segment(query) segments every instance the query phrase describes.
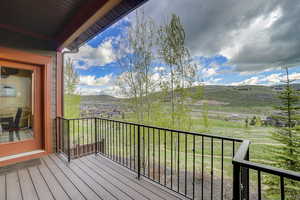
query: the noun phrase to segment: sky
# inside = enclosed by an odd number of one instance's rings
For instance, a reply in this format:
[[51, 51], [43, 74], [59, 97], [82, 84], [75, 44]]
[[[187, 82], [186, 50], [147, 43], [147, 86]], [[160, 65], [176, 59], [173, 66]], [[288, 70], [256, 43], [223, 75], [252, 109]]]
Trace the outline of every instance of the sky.
[[[199, 65], [198, 71], [203, 82], [208, 85], [274, 85], [279, 84], [284, 75], [283, 66], [289, 66], [291, 78], [296, 80], [300, 79], [300, 0], [294, 0], [210, 0], [150, 0], [138, 9], [143, 10], [146, 16], [152, 18], [156, 24], [165, 24], [173, 13], [179, 16], [186, 32], [186, 44], [192, 56], [193, 61]], [[78, 53], [70, 56], [79, 75], [79, 83], [77, 87], [77, 93], [84, 95], [94, 95], [103, 94], [115, 96], [120, 96], [115, 79], [125, 71], [117, 63], [114, 55], [115, 41], [122, 39], [126, 30], [134, 21], [134, 13], [131, 13], [109, 28], [95, 37], [80, 48]]]

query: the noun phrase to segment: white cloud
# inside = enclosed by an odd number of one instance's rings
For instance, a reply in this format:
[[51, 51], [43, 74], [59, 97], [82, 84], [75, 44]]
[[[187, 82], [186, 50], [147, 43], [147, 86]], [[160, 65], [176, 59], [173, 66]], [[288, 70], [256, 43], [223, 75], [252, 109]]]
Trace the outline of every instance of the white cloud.
[[256, 85], [260, 82], [262, 81], [259, 79], [259, 77], [254, 76], [256, 77], [252, 77], [242, 81], [238, 82], [234, 82], [229, 85], [233, 85], [236, 86], [239, 85]]
[[76, 92], [81, 95], [109, 95], [117, 97], [122, 97], [120, 96], [119, 95], [119, 88], [116, 86], [98, 87], [92, 87], [78, 86]]
[[211, 68], [203, 68], [202, 71], [202, 75], [205, 77], [209, 77], [217, 74], [217, 72], [215, 68], [209, 67]]
[[112, 80], [113, 77], [112, 74], [107, 75], [102, 77], [96, 78], [96, 76], [89, 75], [87, 76], [80, 76], [79, 79], [79, 83], [80, 85], [95, 86], [101, 86], [109, 84]]
[[[110, 38], [101, 43], [98, 47], [93, 47], [87, 44], [83, 46], [80, 48], [78, 53], [76, 54], [71, 54], [67, 56], [69, 57], [75, 61], [75, 64], [77, 68], [82, 68], [86, 69], [92, 66], [101, 66], [114, 62], [114, 54], [112, 42], [113, 38]], [[79, 61], [83, 61], [85, 65], [81, 66], [79, 65]]]
[[294, 73], [290, 74], [289, 78], [292, 80], [298, 80], [299, 82], [300, 78], [300, 73]]
[[210, 79], [203, 82], [204, 85], [216, 85], [220, 84], [220, 81], [224, 80], [221, 78], [210, 78]]
[[[266, 76], [254, 76], [245, 80], [238, 82], [234, 82], [228, 85], [272, 85], [281, 84], [284, 79], [285, 81], [285, 74], [281, 73], [276, 73]], [[294, 80], [299, 82], [300, 78], [300, 73], [298, 73], [294, 72], [296, 73], [291, 73], [289, 76], [290, 80]]]
[[266, 84], [277, 84], [281, 82], [282, 78], [282, 74], [272, 74], [266, 77], [261, 81], [264, 81], [268, 83]]

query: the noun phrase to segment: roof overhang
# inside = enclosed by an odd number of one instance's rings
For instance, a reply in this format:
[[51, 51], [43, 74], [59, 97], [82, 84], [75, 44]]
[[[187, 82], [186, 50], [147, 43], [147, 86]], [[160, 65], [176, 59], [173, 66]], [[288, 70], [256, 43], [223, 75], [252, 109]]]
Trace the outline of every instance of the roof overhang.
[[16, 0], [0, 1], [0, 45], [4, 46], [36, 49], [53, 50], [61, 51], [64, 47], [72, 50], [77, 48], [110, 26], [125, 15], [144, 3], [148, 0], [42, 0], [28, 0], [24, 1]]

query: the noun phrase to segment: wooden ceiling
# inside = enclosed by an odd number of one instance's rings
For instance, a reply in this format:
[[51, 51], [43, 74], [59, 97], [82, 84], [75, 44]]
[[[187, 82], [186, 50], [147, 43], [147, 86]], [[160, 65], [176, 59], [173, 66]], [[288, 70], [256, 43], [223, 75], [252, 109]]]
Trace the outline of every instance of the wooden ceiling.
[[77, 48], [127, 14], [148, 0], [41, 0], [5, 0], [0, 2], [0, 45], [4, 46], [36, 49], [53, 50], [60, 50], [64, 48], [74, 49]]

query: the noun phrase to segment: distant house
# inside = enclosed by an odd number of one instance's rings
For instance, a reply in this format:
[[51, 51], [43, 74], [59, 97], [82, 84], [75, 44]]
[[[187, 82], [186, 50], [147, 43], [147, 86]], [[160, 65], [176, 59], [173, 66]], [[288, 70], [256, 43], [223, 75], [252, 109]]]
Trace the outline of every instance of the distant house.
[[279, 86], [275, 86], [277, 87], [273, 87], [273, 91], [282, 91], [283, 89], [283, 87]]

